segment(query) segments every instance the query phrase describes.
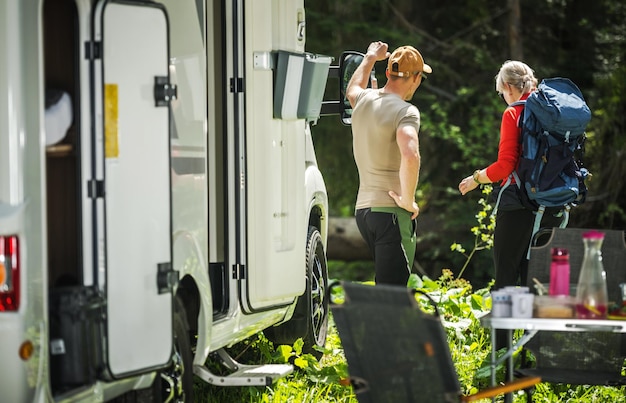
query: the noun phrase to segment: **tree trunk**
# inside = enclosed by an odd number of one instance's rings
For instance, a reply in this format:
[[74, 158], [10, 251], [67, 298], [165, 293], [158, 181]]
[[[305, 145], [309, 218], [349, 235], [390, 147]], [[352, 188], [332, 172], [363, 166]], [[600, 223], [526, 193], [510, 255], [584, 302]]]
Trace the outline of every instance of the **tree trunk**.
[[356, 222], [354, 217], [329, 217], [327, 256], [329, 260], [336, 260], [351, 261], [372, 259], [370, 252], [357, 227]]
[[521, 12], [519, 0], [508, 0], [509, 10], [509, 43], [511, 58], [515, 60], [523, 61], [523, 50], [521, 34]]

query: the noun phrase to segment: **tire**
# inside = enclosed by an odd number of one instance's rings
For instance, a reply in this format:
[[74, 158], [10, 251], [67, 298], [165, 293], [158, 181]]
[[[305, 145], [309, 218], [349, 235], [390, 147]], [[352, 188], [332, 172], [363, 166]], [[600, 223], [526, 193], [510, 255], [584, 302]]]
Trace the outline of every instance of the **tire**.
[[163, 400], [168, 400], [171, 396], [172, 402], [185, 403], [194, 402], [193, 393], [193, 360], [190, 340], [189, 335], [189, 326], [187, 320], [183, 303], [179, 297], [175, 298], [173, 321], [174, 343], [173, 353], [170, 367], [160, 373]]
[[277, 326], [268, 328], [264, 332], [266, 337], [276, 345], [283, 344], [292, 345], [298, 338], [302, 338], [304, 342], [303, 352], [312, 354], [318, 358], [322, 356], [321, 352], [316, 350], [315, 347], [324, 347], [328, 328], [328, 299], [327, 290], [328, 282], [327, 263], [321, 235], [317, 228], [310, 226], [307, 235], [306, 258], [306, 285], [304, 294], [299, 297], [292, 317], [289, 321]]

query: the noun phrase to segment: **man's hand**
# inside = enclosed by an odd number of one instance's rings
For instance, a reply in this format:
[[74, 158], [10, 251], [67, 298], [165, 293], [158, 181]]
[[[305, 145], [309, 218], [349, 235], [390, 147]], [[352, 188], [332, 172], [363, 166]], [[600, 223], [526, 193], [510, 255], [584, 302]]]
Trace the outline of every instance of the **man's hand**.
[[387, 59], [390, 55], [387, 44], [381, 41], [371, 42], [368, 47], [367, 52], [361, 63], [354, 72], [350, 80], [346, 89], [346, 97], [353, 109], [355, 107], [356, 99], [360, 92], [366, 88], [374, 65], [377, 61]]
[[381, 41], [371, 42], [368, 47], [367, 54], [375, 57], [377, 62], [386, 59], [391, 55], [388, 51], [388, 44]]
[[416, 218], [419, 214], [419, 207], [415, 201], [408, 202], [404, 201], [402, 197], [398, 195], [393, 191], [389, 191], [389, 195], [393, 198], [398, 207], [402, 208], [406, 210], [411, 213], [412, 213], [411, 218], [412, 220]]

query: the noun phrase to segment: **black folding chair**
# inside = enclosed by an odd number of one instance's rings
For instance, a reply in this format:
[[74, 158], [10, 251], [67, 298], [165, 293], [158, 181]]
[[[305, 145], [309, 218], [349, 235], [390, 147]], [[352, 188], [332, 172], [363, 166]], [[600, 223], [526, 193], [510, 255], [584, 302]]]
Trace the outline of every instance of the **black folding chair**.
[[[540, 376], [543, 382], [559, 384], [610, 386], [626, 385], [626, 377], [622, 376], [626, 355], [626, 336], [608, 332], [594, 332], [572, 333], [540, 331], [524, 347], [533, 354], [535, 359], [534, 368], [524, 368], [528, 363], [522, 362], [522, 368], [515, 371], [518, 376]], [[576, 285], [581, 268], [584, 252], [582, 235], [590, 229], [572, 228], [552, 228], [539, 231], [531, 246], [527, 285], [534, 290], [536, 281], [545, 284], [549, 283], [550, 275], [551, 247], [563, 247], [569, 249], [570, 261], [570, 282]], [[597, 230], [605, 233], [602, 249], [603, 264], [607, 277], [609, 301], [621, 303], [622, 298], [619, 283], [626, 283], [626, 248], [624, 231], [610, 230]], [[528, 389], [529, 399], [532, 393]]]
[[343, 287], [344, 303], [336, 304], [331, 297], [331, 310], [347, 360], [351, 382], [359, 403], [409, 403], [414, 402], [427, 403], [464, 402], [487, 398], [530, 387], [541, 381], [538, 377], [519, 379], [511, 383], [483, 390], [470, 396], [463, 396], [456, 371], [451, 358], [445, 330], [441, 322], [435, 302], [426, 294], [435, 313], [427, 313], [420, 308], [414, 291], [405, 287], [378, 285], [374, 286], [348, 282], [331, 284], [330, 290], [338, 286]]

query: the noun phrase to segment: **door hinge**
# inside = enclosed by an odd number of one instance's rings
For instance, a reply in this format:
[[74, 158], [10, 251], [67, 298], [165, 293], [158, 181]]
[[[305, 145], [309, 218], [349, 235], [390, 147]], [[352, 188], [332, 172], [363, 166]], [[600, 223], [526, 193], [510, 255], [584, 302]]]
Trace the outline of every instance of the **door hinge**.
[[244, 83], [243, 78], [230, 78], [230, 92], [235, 93], [243, 93], [244, 91]]
[[105, 181], [101, 180], [92, 179], [87, 182], [87, 193], [89, 198], [103, 198], [105, 195], [105, 189], [104, 182]]
[[237, 280], [241, 280], [246, 279], [246, 266], [242, 264], [236, 264], [232, 266], [232, 278]]
[[174, 287], [179, 283], [178, 271], [173, 270], [172, 265], [169, 261], [164, 263], [158, 263], [157, 282], [158, 293], [161, 294], [173, 292]]
[[168, 76], [155, 76], [154, 85], [154, 90], [155, 106], [168, 106], [171, 101], [177, 99], [177, 86], [170, 83]]
[[89, 60], [101, 59], [102, 55], [102, 49], [101, 42], [99, 41], [86, 41], [85, 44], [85, 57], [88, 61]]

